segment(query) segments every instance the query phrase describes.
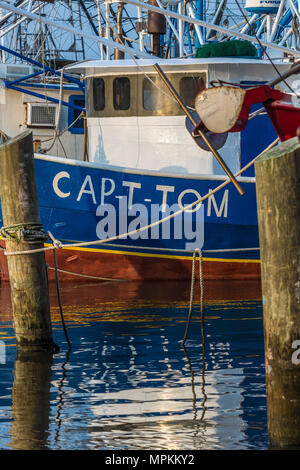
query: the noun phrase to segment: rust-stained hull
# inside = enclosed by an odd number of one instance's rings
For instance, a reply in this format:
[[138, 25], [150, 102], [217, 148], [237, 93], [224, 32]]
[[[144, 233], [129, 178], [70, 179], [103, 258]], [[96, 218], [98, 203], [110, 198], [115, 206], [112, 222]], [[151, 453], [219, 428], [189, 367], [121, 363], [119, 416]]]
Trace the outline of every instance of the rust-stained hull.
[[[124, 254], [119, 252], [99, 251], [63, 249], [57, 251], [58, 265], [59, 269], [68, 272], [60, 272], [60, 280], [65, 281], [78, 282], [99, 281], [107, 279], [120, 279], [129, 281], [190, 280], [192, 271], [192, 258], [167, 255], [156, 255], [144, 253]], [[218, 280], [227, 279], [260, 279], [260, 264], [258, 260], [222, 259], [215, 259], [203, 255], [203, 271], [205, 279], [214, 279]], [[0, 257], [0, 269], [2, 281], [9, 281], [7, 261], [5, 256], [1, 250]], [[49, 267], [49, 280], [54, 282], [54, 264], [52, 251], [46, 251], [46, 261]]]

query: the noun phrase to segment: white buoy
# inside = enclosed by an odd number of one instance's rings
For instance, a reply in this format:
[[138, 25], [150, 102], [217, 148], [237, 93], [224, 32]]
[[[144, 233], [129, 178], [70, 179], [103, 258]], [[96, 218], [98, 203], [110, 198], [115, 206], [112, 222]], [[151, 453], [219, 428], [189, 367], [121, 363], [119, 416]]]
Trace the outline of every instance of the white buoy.
[[259, 14], [264, 13], [269, 14], [273, 14], [277, 13], [280, 4], [280, 0], [246, 0], [245, 5], [245, 9], [250, 12], [253, 13], [257, 13]]

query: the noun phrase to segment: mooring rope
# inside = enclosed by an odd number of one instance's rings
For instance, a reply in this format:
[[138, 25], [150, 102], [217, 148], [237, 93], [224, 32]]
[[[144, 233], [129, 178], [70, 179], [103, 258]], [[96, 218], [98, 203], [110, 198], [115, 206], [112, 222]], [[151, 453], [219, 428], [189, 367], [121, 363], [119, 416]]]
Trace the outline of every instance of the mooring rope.
[[0, 144], [3, 143], [4, 143], [8, 140], [8, 136], [0, 129]]
[[[127, 281], [124, 279], [119, 279], [107, 278], [95, 276], [88, 275], [79, 273], [75, 273], [70, 271], [63, 270], [56, 267], [52, 267], [48, 266], [48, 269], [53, 269], [57, 271], [62, 273], [80, 277], [94, 279], [94, 280], [109, 281]], [[48, 232], [49, 238], [51, 238], [52, 242], [55, 247], [55, 249], [57, 248], [61, 248], [61, 243], [57, 240], [54, 237], [51, 232]]]
[[185, 345], [185, 341], [186, 341], [189, 329], [192, 312], [193, 304], [194, 293], [195, 277], [195, 273], [196, 255], [196, 251], [194, 251], [192, 262], [192, 269], [191, 280], [190, 297], [189, 306], [188, 319], [187, 321], [185, 333], [182, 342], [183, 345]]
[[203, 269], [202, 264], [203, 259], [201, 250], [198, 248], [193, 252], [192, 266], [191, 285], [190, 294], [189, 309], [187, 322], [184, 336], [182, 341], [182, 345], [184, 346], [188, 335], [191, 319], [192, 317], [193, 307], [194, 291], [196, 275], [195, 276], [196, 270], [196, 261], [197, 255], [199, 260], [199, 276], [200, 298], [201, 321], [202, 325], [202, 335], [203, 341], [205, 341], [204, 326], [204, 310], [203, 306], [204, 292]]
[[68, 334], [64, 318], [63, 309], [62, 305], [60, 287], [59, 282], [58, 267], [56, 251], [55, 247], [53, 251], [53, 252], [55, 271], [56, 287], [57, 291], [57, 295], [59, 306], [60, 315], [63, 328], [66, 340], [68, 344], [70, 350], [72, 349], [72, 345], [70, 340]]
[[[62, 273], [67, 274], [74, 276], [96, 280], [106, 281], [113, 282], [125, 282], [128, 280], [124, 279], [114, 278], [109, 278], [94, 276], [85, 274], [77, 273], [74, 272], [61, 269], [57, 269], [57, 271]], [[48, 269], [52, 270], [56, 270], [56, 268], [54, 267], [48, 266]]]
[[[109, 246], [118, 248], [122, 248], [127, 247], [132, 249], [149, 250], [167, 252], [190, 253], [194, 253], [194, 250], [178, 249], [173, 248], [155, 247], [133, 245], [129, 245], [109, 243], [103, 243], [104, 246]], [[259, 247], [255, 247], [247, 248], [241, 247], [239, 248], [227, 248], [213, 249], [201, 250], [203, 254], [204, 253], [216, 253], [229, 252], [252, 251], [257, 251], [261, 249]]]
[[42, 224], [33, 222], [26, 223], [21, 223], [8, 226], [5, 226], [0, 229], [0, 235], [3, 240], [13, 241], [18, 243], [25, 242], [30, 244], [41, 243], [46, 242], [49, 238], [48, 233], [43, 230]]
[[[105, 239], [88, 242], [68, 243], [64, 244], [57, 239], [53, 245], [53, 246], [32, 250], [26, 250], [18, 252], [7, 252], [5, 249], [4, 254], [7, 256], [11, 256], [25, 254], [31, 254], [42, 251], [54, 250], [52, 249], [57, 248], [63, 249], [67, 248], [84, 247], [102, 244], [128, 237], [152, 228], [161, 224], [191, 209], [205, 200], [223, 188], [232, 181], [228, 178], [213, 190], [211, 190], [203, 196], [197, 199], [197, 200], [173, 213], [164, 218], [142, 227], [123, 234], [118, 235]], [[267, 148], [247, 164], [234, 175], [236, 177], [238, 176], [248, 169], [260, 156], [277, 144], [279, 137], [273, 142]], [[236, 249], [237, 251], [241, 251], [241, 249]], [[254, 248], [247, 248], [250, 250]]]
[[202, 341], [203, 351], [203, 360], [205, 364], [205, 328], [204, 307], [204, 283], [203, 262], [202, 253], [200, 250], [199, 257], [199, 278], [200, 296], [201, 326]]

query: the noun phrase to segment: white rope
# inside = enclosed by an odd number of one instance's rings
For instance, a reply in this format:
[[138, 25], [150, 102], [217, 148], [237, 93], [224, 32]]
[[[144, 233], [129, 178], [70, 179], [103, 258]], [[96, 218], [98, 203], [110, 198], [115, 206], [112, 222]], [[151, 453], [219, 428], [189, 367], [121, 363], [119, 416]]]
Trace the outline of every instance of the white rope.
[[49, 230], [48, 232], [49, 238], [52, 240], [53, 244], [53, 248], [57, 248], [60, 249], [62, 248], [62, 244], [59, 240], [55, 239], [55, 238]]
[[63, 67], [61, 71], [60, 78], [59, 100], [58, 107], [58, 112], [57, 119], [53, 136], [52, 142], [50, 146], [47, 148], [42, 150], [46, 153], [50, 151], [53, 147], [55, 143], [57, 138], [59, 137], [58, 132], [58, 128], [60, 121], [61, 113], [63, 89], [63, 82], [64, 68], [66, 67]]
[[[63, 244], [57, 240], [57, 245], [34, 250], [26, 250], [22, 252], [5, 252], [6, 256], [10, 256], [24, 254], [30, 254], [42, 251], [54, 250], [52, 249], [57, 248], [68, 248], [83, 247], [99, 245], [131, 236], [159, 225], [166, 221], [170, 220], [186, 211], [188, 211], [208, 198], [230, 183], [231, 181], [229, 178], [222, 183], [213, 190], [211, 190], [205, 195], [201, 197], [192, 203], [175, 212], [164, 218], [140, 228], [127, 233], [118, 235], [105, 239], [89, 242], [71, 243]], [[234, 175], [236, 177], [243, 173], [245, 171], [263, 154], [274, 146], [280, 140], [278, 138], [271, 144], [262, 152], [252, 160]], [[241, 249], [234, 249], [238, 251], [241, 251]], [[250, 248], [251, 250], [255, 248]]]
[[203, 252], [207, 253], [211, 253], [232, 252], [249, 251], [256, 251], [261, 249], [259, 248], [252, 247], [250, 248], [237, 248], [221, 249], [207, 250], [203, 250]]
[[[173, 248], [153, 247], [144, 246], [132, 245], [117, 244], [109, 243], [103, 243], [103, 245], [120, 248], [125, 248], [123, 247], [135, 249], [164, 251], [171, 252], [178, 252], [192, 253], [195, 251], [193, 250], [177, 249]], [[242, 248], [230, 248], [222, 249], [206, 250], [202, 250], [203, 253], [212, 253], [217, 252], [215, 253], [224, 252], [229, 252], [250, 251], [256, 251], [261, 249], [258, 247], [245, 248], [241, 247]]]
[[263, 107], [255, 111], [250, 114], [249, 113], [248, 120], [248, 121], [252, 119], [258, 115], [262, 115], [267, 114], [265, 108]]

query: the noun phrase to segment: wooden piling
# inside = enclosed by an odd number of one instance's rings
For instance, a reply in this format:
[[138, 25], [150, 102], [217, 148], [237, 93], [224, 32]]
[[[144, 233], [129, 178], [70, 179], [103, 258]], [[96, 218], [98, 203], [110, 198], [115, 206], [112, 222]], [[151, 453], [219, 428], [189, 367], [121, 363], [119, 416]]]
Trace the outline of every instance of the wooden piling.
[[[18, 346], [24, 346], [48, 348], [55, 348], [52, 337], [48, 285], [44, 252], [7, 256], [9, 273], [16, 339]], [[40, 223], [34, 165], [32, 134], [30, 130], [25, 132], [1, 145], [0, 150], [0, 190], [3, 221], [4, 226], [8, 227], [16, 224], [35, 223]], [[6, 252], [18, 252], [43, 248], [43, 241], [32, 244], [25, 241], [6, 240]]]
[[300, 448], [300, 144], [298, 138], [293, 138], [279, 145], [259, 158], [255, 165], [260, 245], [264, 322], [266, 377], [269, 439], [270, 447], [275, 448]]

